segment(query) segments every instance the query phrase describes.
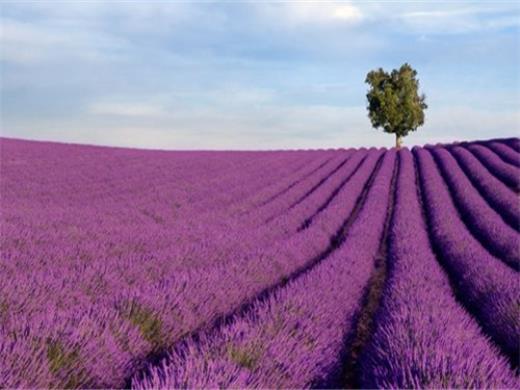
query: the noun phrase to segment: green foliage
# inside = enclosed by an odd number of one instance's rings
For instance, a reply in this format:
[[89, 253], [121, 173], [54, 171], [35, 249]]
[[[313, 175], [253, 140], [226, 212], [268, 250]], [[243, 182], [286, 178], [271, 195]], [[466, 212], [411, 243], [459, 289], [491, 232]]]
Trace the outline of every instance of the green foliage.
[[0, 322], [7, 318], [9, 310], [9, 306], [7, 302], [0, 299]]
[[227, 346], [227, 353], [230, 359], [235, 363], [242, 367], [249, 369], [254, 369], [258, 362], [262, 354], [261, 349], [256, 346], [252, 345], [248, 346], [243, 346], [239, 347], [232, 344]]
[[138, 327], [144, 339], [151, 343], [154, 348], [161, 347], [164, 343], [164, 339], [162, 329], [162, 323], [155, 313], [147, 308], [133, 302], [129, 306], [124, 314], [127, 319], [135, 326]]
[[83, 369], [79, 367], [79, 351], [76, 347], [73, 351], [67, 351], [63, 345], [59, 340], [47, 339], [47, 349], [46, 353], [50, 371], [54, 374], [61, 374], [64, 381], [59, 387], [70, 388], [76, 388], [80, 387], [84, 373]]
[[419, 87], [419, 82], [416, 77], [417, 73], [409, 64], [405, 63], [399, 69], [395, 69], [388, 73], [381, 69], [370, 71], [367, 75], [365, 82], [369, 84], [370, 88], [367, 94], [368, 104], [367, 108], [372, 125], [376, 128], [382, 128], [385, 132], [395, 134], [398, 140], [402, 137], [406, 136], [410, 131], [414, 131], [424, 123], [424, 111], [427, 107], [425, 100], [425, 95], [419, 95], [418, 91]]

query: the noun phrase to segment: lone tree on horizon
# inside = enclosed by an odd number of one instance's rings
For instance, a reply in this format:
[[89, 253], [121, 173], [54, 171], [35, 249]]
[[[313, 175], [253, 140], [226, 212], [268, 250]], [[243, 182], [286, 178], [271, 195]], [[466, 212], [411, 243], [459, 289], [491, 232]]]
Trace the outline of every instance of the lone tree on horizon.
[[424, 94], [419, 95], [418, 91], [419, 87], [419, 82], [417, 78], [417, 72], [407, 62], [398, 69], [394, 69], [390, 74], [386, 72], [381, 68], [371, 71], [367, 74], [365, 82], [369, 84], [370, 88], [367, 94], [368, 103], [367, 107], [369, 117], [373, 126], [376, 128], [382, 127], [385, 133], [393, 133], [396, 137], [396, 148], [400, 148], [402, 144], [402, 137], [407, 136], [409, 132], [414, 131], [424, 123], [424, 111], [427, 107]]

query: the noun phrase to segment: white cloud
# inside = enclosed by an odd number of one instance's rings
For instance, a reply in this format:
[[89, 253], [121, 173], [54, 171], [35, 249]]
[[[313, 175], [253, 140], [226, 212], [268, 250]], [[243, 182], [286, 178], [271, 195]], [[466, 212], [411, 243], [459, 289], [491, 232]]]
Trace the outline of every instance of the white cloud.
[[407, 1], [397, 1], [379, 2], [369, 1], [365, 2], [357, 1], [350, 2], [334, 1], [292, 1], [276, 3], [254, 3], [250, 6], [255, 10], [258, 20], [278, 28], [296, 28], [300, 31], [316, 27], [325, 28], [332, 26], [359, 27], [356, 32], [362, 31], [366, 27], [374, 30], [385, 29], [390, 32], [395, 31], [414, 34], [465, 34], [477, 31], [496, 30], [520, 26], [519, 6], [513, 2], [473, 2], [461, 1], [437, 2], [428, 0], [415, 2]]
[[265, 4], [257, 5], [257, 11], [261, 14], [267, 14], [268, 18], [276, 20], [282, 17], [284, 22], [293, 25], [316, 24], [328, 24], [333, 23], [356, 24], [362, 21], [364, 16], [360, 8], [350, 3], [339, 1], [292, 1], [274, 4]]
[[425, 125], [409, 136], [408, 141], [413, 144], [440, 143], [468, 140], [484, 139], [517, 136], [520, 134], [520, 112], [513, 110], [504, 110], [500, 111], [479, 109], [463, 105], [453, 105], [451, 106], [431, 107], [426, 112], [426, 116]]
[[149, 116], [162, 116], [167, 114], [162, 106], [147, 103], [131, 102], [96, 102], [89, 105], [87, 109], [88, 112], [95, 115], [103, 115], [126, 116], [130, 117]]
[[0, 19], [0, 42], [1, 46], [0, 55], [0, 60], [6, 60], [18, 63], [28, 63], [36, 61], [44, 56], [46, 51], [54, 45], [64, 43], [64, 37], [52, 33], [35, 27], [30, 24], [6, 19]]
[[60, 23], [36, 22], [31, 23], [18, 21], [2, 17], [0, 21], [0, 60], [24, 64], [36, 63], [48, 61], [63, 61], [64, 58], [75, 57], [81, 60], [95, 61], [100, 60], [104, 61], [117, 59], [122, 52], [129, 49], [130, 45], [127, 40], [107, 34], [90, 27], [72, 24], [62, 21]]
[[350, 4], [342, 4], [344, 5], [339, 5], [333, 8], [332, 14], [333, 18], [352, 22], [356, 22], [360, 21], [363, 17], [362, 13], [360, 9]]
[[476, 3], [452, 2], [454, 3], [442, 3], [442, 6], [434, 3], [425, 3], [419, 6], [415, 5], [415, 10], [411, 11], [403, 10], [396, 19], [401, 22], [408, 28], [425, 33], [453, 34], [460, 33], [468, 33], [480, 30], [491, 29], [497, 29], [520, 26], [520, 19], [516, 16], [511, 16], [512, 12], [518, 14], [519, 7], [513, 3], [488, 2]]

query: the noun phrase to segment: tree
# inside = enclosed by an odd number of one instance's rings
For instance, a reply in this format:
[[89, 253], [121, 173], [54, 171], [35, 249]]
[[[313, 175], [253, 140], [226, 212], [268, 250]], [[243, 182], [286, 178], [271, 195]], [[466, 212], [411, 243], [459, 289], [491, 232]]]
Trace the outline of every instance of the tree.
[[395, 69], [388, 73], [381, 69], [371, 71], [367, 74], [365, 82], [369, 84], [370, 88], [367, 94], [368, 103], [367, 108], [369, 117], [374, 128], [383, 128], [384, 132], [396, 134], [396, 148], [400, 148], [402, 143], [402, 137], [405, 137], [409, 132], [414, 131], [424, 123], [424, 111], [427, 107], [424, 94], [418, 95], [419, 83], [416, 77], [417, 73], [409, 64], [405, 63], [399, 69]]

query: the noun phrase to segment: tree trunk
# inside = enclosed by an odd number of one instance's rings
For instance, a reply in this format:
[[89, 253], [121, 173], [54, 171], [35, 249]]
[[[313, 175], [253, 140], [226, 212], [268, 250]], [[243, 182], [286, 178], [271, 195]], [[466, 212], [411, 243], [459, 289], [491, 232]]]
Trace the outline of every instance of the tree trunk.
[[402, 136], [396, 134], [396, 143], [395, 147], [398, 149], [400, 149], [402, 145]]

